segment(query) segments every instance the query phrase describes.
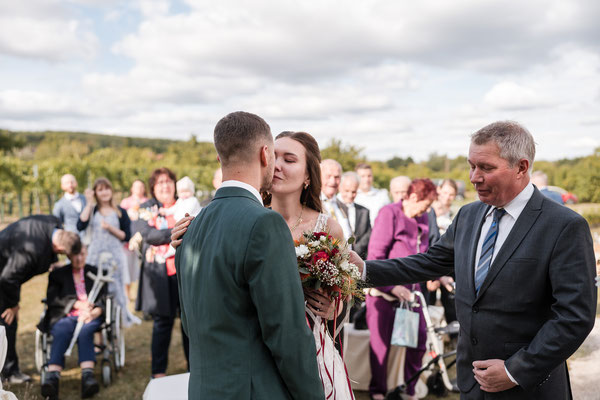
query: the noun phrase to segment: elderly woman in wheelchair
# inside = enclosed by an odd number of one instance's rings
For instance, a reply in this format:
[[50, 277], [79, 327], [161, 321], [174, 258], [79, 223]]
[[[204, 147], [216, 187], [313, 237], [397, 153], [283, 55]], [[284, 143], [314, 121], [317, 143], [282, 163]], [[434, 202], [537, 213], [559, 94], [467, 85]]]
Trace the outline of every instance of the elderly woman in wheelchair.
[[82, 398], [91, 397], [99, 391], [99, 385], [94, 375], [94, 369], [96, 362], [96, 357], [94, 345], [94, 333], [99, 330], [103, 321], [104, 303], [106, 287], [103, 287], [94, 304], [88, 302], [88, 295], [93, 285], [94, 281], [88, 276], [88, 272], [97, 273], [97, 268], [85, 264], [87, 250], [83, 248], [79, 254], [70, 257], [71, 264], [53, 270], [49, 275], [49, 282], [47, 292], [47, 310], [43, 319], [40, 323], [40, 331], [52, 334], [53, 339], [46, 371], [42, 380], [41, 392], [43, 397], [52, 399], [58, 397], [60, 375], [65, 363], [65, 354], [72, 340], [78, 321], [84, 322], [77, 340], [78, 348], [79, 362], [81, 369], [81, 392]]

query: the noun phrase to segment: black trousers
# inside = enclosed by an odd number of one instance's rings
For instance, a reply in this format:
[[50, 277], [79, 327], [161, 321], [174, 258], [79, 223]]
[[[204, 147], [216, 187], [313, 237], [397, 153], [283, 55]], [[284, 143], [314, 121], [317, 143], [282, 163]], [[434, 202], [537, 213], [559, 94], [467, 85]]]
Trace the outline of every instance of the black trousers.
[[[172, 334], [173, 327], [179, 306], [179, 298], [177, 282], [177, 277], [174, 275], [168, 277], [169, 281], [169, 298], [172, 310], [171, 315], [153, 315], [154, 322], [153, 326], [151, 350], [152, 354], [151, 370], [153, 375], [158, 374], [166, 373], [168, 362], [168, 355]], [[189, 372], [189, 340], [181, 325], [182, 340], [183, 348], [187, 363], [187, 369]]]
[[16, 318], [9, 326], [0, 316], [0, 325], [5, 327], [6, 331], [7, 341], [7, 351], [6, 360], [3, 368], [1, 372], [3, 377], [8, 377], [14, 375], [20, 371], [19, 366], [19, 362], [16, 350], [16, 346], [17, 328], [18, 324]]
[[[151, 366], [153, 375], [165, 373], [168, 365], [168, 355], [169, 349], [175, 317], [158, 316], [154, 316], [154, 320], [151, 349], [152, 353], [152, 361]], [[189, 372], [189, 340], [182, 327], [181, 326], [182, 342], [184, 351], [187, 362], [187, 368]]]

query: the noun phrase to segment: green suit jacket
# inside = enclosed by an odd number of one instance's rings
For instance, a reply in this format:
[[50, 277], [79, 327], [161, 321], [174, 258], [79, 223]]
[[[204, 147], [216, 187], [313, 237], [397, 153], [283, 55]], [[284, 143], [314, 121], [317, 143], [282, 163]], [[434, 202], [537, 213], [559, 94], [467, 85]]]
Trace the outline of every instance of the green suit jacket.
[[190, 399], [257, 399], [274, 400], [281, 399], [324, 400], [324, 395], [318, 373], [314, 340], [305, 318], [303, 294], [297, 268], [293, 239], [285, 222], [279, 214], [266, 208], [247, 190], [236, 187], [226, 187], [218, 190], [214, 199], [192, 222], [176, 255], [176, 261], [183, 325], [190, 341], [190, 378], [188, 391]]

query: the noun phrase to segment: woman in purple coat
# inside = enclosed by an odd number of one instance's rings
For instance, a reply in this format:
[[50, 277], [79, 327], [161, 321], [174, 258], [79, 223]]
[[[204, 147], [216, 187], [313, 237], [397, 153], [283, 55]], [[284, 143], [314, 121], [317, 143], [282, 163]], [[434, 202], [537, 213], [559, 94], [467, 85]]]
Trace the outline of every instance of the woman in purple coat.
[[[428, 179], [414, 179], [409, 187], [406, 198], [396, 203], [387, 205], [380, 210], [373, 227], [368, 249], [368, 259], [385, 259], [409, 256], [428, 249], [428, 217], [426, 211], [437, 197], [436, 186]], [[418, 284], [378, 287], [366, 296], [367, 324], [370, 331], [370, 363], [372, 375], [369, 390], [372, 399], [383, 400], [387, 391], [387, 365], [396, 307], [398, 299], [409, 300], [412, 291], [420, 289]], [[426, 350], [426, 327], [421, 308], [417, 308], [421, 315], [417, 348], [406, 348], [404, 375], [406, 380], [420, 369], [423, 356]], [[410, 399], [415, 399], [415, 380], [408, 385], [406, 392]]]

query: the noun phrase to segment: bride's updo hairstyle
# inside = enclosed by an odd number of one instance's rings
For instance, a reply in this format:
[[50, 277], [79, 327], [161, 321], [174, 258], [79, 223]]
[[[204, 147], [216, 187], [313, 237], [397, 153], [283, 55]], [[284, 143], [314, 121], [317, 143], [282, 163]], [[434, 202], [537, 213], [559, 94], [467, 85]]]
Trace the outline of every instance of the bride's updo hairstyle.
[[305, 132], [297, 132], [285, 131], [277, 135], [275, 140], [282, 138], [289, 138], [298, 142], [304, 147], [306, 156], [306, 166], [309, 179], [309, 184], [307, 188], [303, 187], [301, 195], [301, 203], [310, 208], [318, 212], [322, 212], [322, 206], [320, 198], [321, 190], [321, 174], [320, 167], [321, 159], [320, 150], [317, 141], [309, 134]]

